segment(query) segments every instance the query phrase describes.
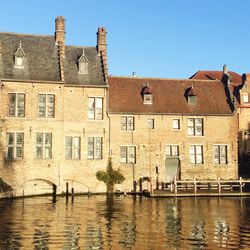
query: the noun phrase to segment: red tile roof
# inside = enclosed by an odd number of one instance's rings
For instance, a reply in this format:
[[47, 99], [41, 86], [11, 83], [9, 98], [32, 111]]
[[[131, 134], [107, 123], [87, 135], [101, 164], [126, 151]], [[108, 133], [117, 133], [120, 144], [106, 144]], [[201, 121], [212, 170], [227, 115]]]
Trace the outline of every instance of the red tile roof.
[[[183, 79], [184, 80], [170, 79], [140, 78], [134, 77], [119, 77], [109, 76], [109, 91], [110, 113], [138, 113], [161, 114], [177, 114], [200, 115], [228, 115], [232, 113], [228, 104], [224, 89], [223, 82], [216, 80], [205, 80]], [[149, 85], [152, 92], [153, 100], [152, 104], [143, 104], [142, 89], [148, 85]], [[193, 85], [197, 99], [196, 104], [188, 104], [187, 99], [187, 93]]]
[[[197, 71], [194, 75], [189, 78], [192, 79], [209, 80], [222, 80], [223, 75], [223, 71]], [[241, 75], [237, 73], [232, 71], [228, 71], [228, 74], [232, 77], [231, 81], [235, 84], [237, 85], [241, 83], [242, 83], [242, 77]]]

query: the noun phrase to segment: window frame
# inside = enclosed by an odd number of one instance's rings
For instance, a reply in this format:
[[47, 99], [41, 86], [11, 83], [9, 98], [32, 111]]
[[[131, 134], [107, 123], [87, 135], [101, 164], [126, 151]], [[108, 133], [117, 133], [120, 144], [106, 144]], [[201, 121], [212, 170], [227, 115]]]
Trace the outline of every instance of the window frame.
[[136, 146], [134, 145], [120, 145], [120, 163], [123, 164], [136, 164]]
[[[247, 92], [243, 92], [242, 95], [242, 101], [244, 104], [249, 103], [249, 93]], [[247, 97], [247, 102], [246, 100]]]
[[[38, 159], [52, 159], [52, 133], [50, 132], [36, 132], [36, 147], [35, 158]], [[41, 142], [39, 141], [38, 143], [38, 135], [41, 135]], [[40, 150], [41, 148], [40, 153], [38, 157], [38, 152], [37, 150], [39, 148]], [[47, 142], [47, 141], [49, 137], [49, 142]], [[47, 153], [49, 153], [48, 155], [47, 157]]]
[[[20, 160], [24, 158], [24, 133], [22, 132], [7, 132], [6, 135], [6, 149], [7, 147], [6, 154], [6, 159], [11, 160]], [[13, 141], [11, 144], [9, 140], [11, 134], [13, 137]], [[18, 144], [18, 136], [20, 136], [20, 134], [22, 139], [20, 144], [19, 142]], [[12, 154], [11, 152], [12, 157], [9, 157], [9, 152], [10, 147], [12, 152]], [[18, 149], [21, 149], [21, 154], [19, 157]]]
[[[179, 149], [179, 145], [177, 144], [166, 144], [165, 151], [166, 158], [167, 156], [169, 158], [174, 157], [172, 158], [177, 157], [175, 158], [179, 157], [180, 152]], [[177, 154], [173, 154], [173, 152], [177, 152]], [[169, 155], [168, 152], [168, 150], [169, 151]], [[169, 150], [168, 149], [166, 148], [169, 148]], [[176, 148], [175, 150], [173, 149]]]
[[[187, 125], [187, 135], [190, 136], [204, 136], [204, 122], [203, 118], [188, 118]], [[202, 122], [199, 124], [197, 124], [198, 122], [199, 119]], [[199, 128], [201, 132], [199, 132], [198, 134]], [[191, 133], [189, 132], [192, 131]]]
[[155, 127], [155, 125], [154, 118], [147, 118], [147, 128], [150, 129], [154, 129]]
[[[65, 159], [68, 160], [80, 160], [81, 158], [81, 137], [79, 136], [65, 136]], [[70, 139], [70, 145], [67, 145], [67, 140]], [[78, 141], [77, 145], [74, 143], [77, 141], [78, 139]], [[67, 152], [67, 150], [70, 154], [68, 156]]]
[[[103, 97], [95, 96], [97, 97], [89, 96], [88, 99], [87, 112], [87, 116], [88, 120], [92, 120], [90, 121], [97, 120], [103, 120], [104, 104], [104, 99]], [[99, 104], [101, 103], [101, 107], [97, 107], [98, 105], [98, 100], [102, 100], [101, 101]], [[90, 100], [93, 100], [92, 105], [90, 105]]]
[[143, 103], [146, 104], [152, 104], [153, 102], [152, 94], [144, 94], [143, 97]]
[[[8, 117], [24, 118], [25, 117], [26, 99], [26, 94], [23, 92], [9, 92], [8, 95]], [[19, 98], [22, 94], [23, 96], [23, 104], [20, 108], [20, 100]], [[15, 99], [13, 103], [11, 100], [11, 95], [14, 96]], [[20, 110], [23, 110], [23, 114], [21, 115], [19, 115]], [[11, 107], [13, 110], [13, 114], [11, 114]]]
[[[180, 123], [180, 119], [178, 118], [173, 118], [172, 121], [172, 129], [176, 131], [180, 130], [180, 126], [181, 128]], [[176, 126], [175, 128], [175, 122], [179, 123], [178, 124], [177, 128]]]
[[[213, 147], [213, 163], [216, 165], [227, 165], [228, 163], [228, 145], [226, 144], [214, 144]], [[216, 163], [216, 152], [215, 148], [217, 147], [218, 149], [218, 160]], [[224, 155], [223, 154], [222, 151], [223, 147], [225, 151]], [[223, 158], [222, 159], [223, 155], [225, 157], [225, 160], [224, 161], [222, 160]]]
[[87, 158], [89, 159], [96, 160], [103, 159], [103, 137], [88, 137], [87, 140]]
[[135, 121], [134, 116], [121, 116], [120, 122], [120, 126], [121, 130], [126, 131], [133, 131], [135, 128]]
[[[38, 110], [37, 117], [40, 118], [46, 118], [50, 119], [55, 118], [55, 111], [56, 97], [54, 93], [39, 93], [38, 96]], [[50, 104], [51, 104], [49, 100], [50, 96], [53, 96], [52, 111], [50, 109]], [[40, 97], [41, 97], [44, 96], [45, 98], [45, 102], [43, 103], [40, 101]], [[45, 115], [40, 115], [40, 112], [43, 112], [44, 114]], [[43, 111], [39, 110], [42, 108], [43, 108]], [[51, 113], [52, 113], [52, 115], [48, 114]], [[41, 106], [42, 103], [43, 105]]]
[[[189, 160], [190, 164], [199, 165], [203, 165], [204, 163], [204, 158], [203, 145], [199, 144], [200, 145], [196, 144], [192, 144], [191, 146], [190, 144], [189, 151]], [[194, 150], [193, 151], [191, 155], [191, 148], [192, 146]], [[198, 146], [200, 150], [200, 154], [198, 151]], [[198, 158], [200, 155], [200, 159]], [[193, 155], [193, 160], [192, 158]]]

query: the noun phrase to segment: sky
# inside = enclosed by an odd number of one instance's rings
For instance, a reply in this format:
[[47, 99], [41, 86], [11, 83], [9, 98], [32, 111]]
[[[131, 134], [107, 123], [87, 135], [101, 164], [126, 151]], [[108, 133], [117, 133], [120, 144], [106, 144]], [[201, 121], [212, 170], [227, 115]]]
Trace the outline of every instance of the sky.
[[64, 16], [66, 20], [66, 45], [96, 46], [96, 34], [98, 27], [104, 26], [107, 31], [108, 57], [108, 71], [110, 75], [121, 76], [131, 76], [134, 71], [138, 77], [181, 78], [188, 78], [199, 70], [222, 70], [224, 64], [227, 64], [229, 70], [234, 71], [240, 74], [250, 72], [250, 0], [21, 0], [11, 0], [7, 1], [1, 0], [0, 5], [1, 9], [0, 24], [0, 32], [14, 32], [18, 33], [54, 35], [55, 27], [55, 17]]

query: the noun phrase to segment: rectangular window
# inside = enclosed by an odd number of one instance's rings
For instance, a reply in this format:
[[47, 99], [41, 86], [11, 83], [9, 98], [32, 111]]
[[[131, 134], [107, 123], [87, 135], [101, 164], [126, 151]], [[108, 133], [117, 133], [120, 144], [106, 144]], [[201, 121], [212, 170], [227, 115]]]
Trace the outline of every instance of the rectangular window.
[[126, 116], [122, 116], [121, 119], [121, 130], [134, 130], [134, 117]]
[[244, 92], [243, 95], [243, 103], [248, 103], [249, 101], [249, 94], [246, 92]]
[[43, 118], [54, 118], [55, 114], [55, 95], [51, 94], [39, 94], [38, 97], [38, 117]]
[[203, 164], [203, 149], [202, 145], [191, 145], [190, 148], [190, 163], [195, 164]]
[[172, 122], [172, 128], [175, 130], [179, 130], [180, 128], [180, 119], [173, 119]]
[[39, 159], [51, 159], [52, 157], [52, 133], [47, 133], [37, 132], [36, 135], [36, 158]]
[[10, 132], [12, 133], [7, 133], [7, 159], [22, 159], [23, 157], [24, 138], [24, 133], [18, 133]]
[[147, 118], [147, 127], [150, 129], [154, 129], [154, 119], [149, 118], [148, 120]]
[[80, 159], [80, 137], [73, 137], [67, 136], [65, 139], [65, 158], [68, 159]]
[[179, 146], [177, 145], [167, 145], [166, 148], [166, 156], [179, 156]]
[[102, 120], [103, 118], [103, 98], [99, 97], [89, 97], [88, 100], [88, 119], [95, 120]]
[[88, 159], [102, 159], [102, 137], [88, 137]]
[[188, 135], [193, 136], [203, 136], [203, 119], [199, 118], [189, 118], [188, 121]]
[[130, 164], [135, 164], [136, 162], [136, 147], [134, 146], [120, 146], [120, 161], [121, 163]]
[[227, 164], [227, 146], [225, 145], [214, 145], [214, 163], [217, 164]]
[[20, 117], [24, 117], [25, 115], [25, 94], [21, 93], [9, 93], [8, 96], [8, 102], [9, 106], [8, 113], [9, 116]]

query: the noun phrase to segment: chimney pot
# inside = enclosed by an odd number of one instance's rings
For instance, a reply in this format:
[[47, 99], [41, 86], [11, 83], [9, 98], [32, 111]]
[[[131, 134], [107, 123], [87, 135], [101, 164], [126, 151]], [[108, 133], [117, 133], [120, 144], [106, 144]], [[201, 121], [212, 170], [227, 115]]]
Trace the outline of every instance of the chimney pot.
[[223, 74], [228, 74], [228, 68], [226, 64], [223, 66]]

